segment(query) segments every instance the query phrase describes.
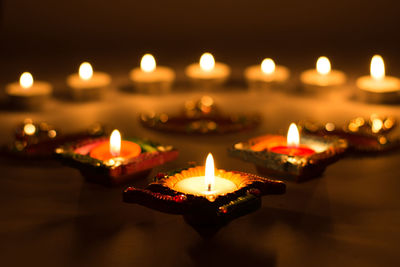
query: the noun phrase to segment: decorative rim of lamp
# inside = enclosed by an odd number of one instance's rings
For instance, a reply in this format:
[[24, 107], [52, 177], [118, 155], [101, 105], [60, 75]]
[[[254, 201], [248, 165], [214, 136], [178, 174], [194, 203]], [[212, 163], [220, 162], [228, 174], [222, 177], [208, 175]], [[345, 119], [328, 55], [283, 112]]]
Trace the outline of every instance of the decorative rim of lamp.
[[304, 135], [300, 138], [309, 142], [315, 142], [323, 145], [327, 147], [327, 149], [309, 156], [297, 156], [274, 153], [268, 150], [256, 151], [251, 148], [258, 143], [276, 139], [276, 135], [266, 135], [250, 139], [247, 141], [236, 143], [230, 148], [228, 150], [229, 155], [240, 159], [244, 161], [250, 162], [255, 164], [257, 169], [260, 173], [272, 176], [295, 179], [296, 183], [320, 176], [324, 171], [327, 166], [335, 162], [343, 155], [347, 148], [347, 142], [343, 139], [331, 137], [308, 136]]
[[151, 169], [155, 167], [176, 159], [179, 153], [178, 150], [171, 146], [162, 145], [158, 143], [143, 139], [137, 138], [129, 138], [124, 140], [131, 141], [139, 145], [142, 151], [138, 156], [127, 159], [121, 162], [112, 160], [103, 161], [90, 156], [90, 153], [86, 154], [82, 154], [75, 152], [79, 148], [97, 143], [101, 143], [109, 140], [108, 136], [100, 138], [90, 138], [76, 142], [72, 142], [59, 147], [55, 151], [57, 156], [69, 165], [79, 169], [84, 177], [89, 181], [106, 185], [108, 186], [113, 185], [122, 184], [132, 179], [147, 176]]
[[256, 210], [261, 207], [261, 197], [270, 194], [284, 194], [286, 190], [286, 185], [281, 181], [277, 181], [251, 174], [235, 171], [227, 171], [219, 169], [215, 172], [216, 176], [227, 179], [235, 183], [238, 189], [236, 191], [214, 197], [189, 194], [176, 191], [173, 189], [176, 183], [184, 179], [200, 175], [204, 175], [204, 166], [195, 166], [174, 171], [168, 174], [160, 173], [155, 177], [155, 181], [143, 189], [132, 187], [125, 189], [123, 193], [123, 201], [129, 203], [133, 203], [166, 213], [183, 215], [185, 220], [202, 235], [212, 235], [220, 228], [236, 218], [243, 216]]

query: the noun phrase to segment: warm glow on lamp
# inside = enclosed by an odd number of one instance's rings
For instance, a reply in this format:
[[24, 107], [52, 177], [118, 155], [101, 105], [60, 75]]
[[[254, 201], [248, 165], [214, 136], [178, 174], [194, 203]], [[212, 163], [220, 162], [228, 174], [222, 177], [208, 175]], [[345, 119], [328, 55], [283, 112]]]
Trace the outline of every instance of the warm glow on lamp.
[[33, 80], [33, 76], [28, 72], [24, 72], [20, 77], [19, 83], [22, 88], [27, 89], [31, 87], [32, 87], [34, 81]]
[[262, 61], [261, 66], [262, 72], [266, 74], [272, 74], [275, 70], [275, 65], [274, 61], [270, 58], [267, 58]]
[[205, 182], [206, 190], [208, 191], [212, 191], [214, 187], [215, 179], [215, 172], [214, 161], [213, 157], [211, 153], [209, 153], [206, 160], [205, 171]]
[[79, 70], [79, 77], [84, 80], [90, 80], [92, 78], [93, 74], [93, 69], [90, 63], [86, 62], [84, 62], [80, 65]]
[[150, 54], [145, 54], [142, 58], [141, 60], [140, 67], [142, 71], [147, 72], [153, 72], [156, 68], [156, 62], [154, 56]]
[[374, 79], [379, 80], [383, 79], [385, 76], [385, 67], [383, 59], [380, 55], [374, 55], [371, 60], [370, 70], [370, 74]]
[[316, 64], [316, 68], [318, 73], [322, 75], [324, 75], [328, 74], [331, 70], [331, 66], [330, 62], [328, 58], [323, 56], [324, 57], [319, 57]]
[[210, 53], [204, 53], [201, 57], [199, 62], [200, 66], [201, 69], [205, 71], [209, 71], [213, 70], [215, 65], [215, 61], [213, 55]]
[[120, 155], [121, 147], [121, 136], [119, 131], [118, 130], [114, 130], [111, 135], [110, 138], [109, 146], [110, 148], [110, 154], [115, 157], [117, 157]]
[[289, 127], [289, 128], [287, 136], [287, 146], [291, 146], [295, 147], [299, 146], [300, 142], [300, 137], [298, 129], [295, 123], [291, 123]]

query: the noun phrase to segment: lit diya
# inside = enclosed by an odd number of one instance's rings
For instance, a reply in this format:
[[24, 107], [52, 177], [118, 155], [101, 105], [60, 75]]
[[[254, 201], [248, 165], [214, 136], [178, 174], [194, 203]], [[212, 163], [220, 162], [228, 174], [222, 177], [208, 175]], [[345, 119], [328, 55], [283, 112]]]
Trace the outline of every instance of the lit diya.
[[149, 112], [142, 114], [139, 119], [143, 126], [159, 131], [174, 133], [195, 134], [221, 134], [249, 130], [258, 126], [261, 120], [260, 116], [257, 114], [225, 114], [218, 110], [212, 97], [204, 96], [199, 100], [195, 101], [187, 101], [179, 114], [173, 114]]
[[104, 129], [102, 125], [98, 124], [93, 124], [85, 130], [80, 132], [67, 134], [62, 132], [46, 122], [35, 122], [31, 119], [27, 118], [15, 129], [14, 140], [12, 144], [6, 149], [6, 153], [15, 156], [32, 159], [33, 158], [50, 158], [54, 156], [54, 150], [61, 145], [70, 142], [83, 139], [102, 136], [104, 133]]
[[281, 194], [285, 193], [286, 186], [283, 182], [272, 180], [254, 175], [235, 171], [227, 171], [214, 168], [214, 161], [211, 154], [209, 154], [206, 161], [206, 166], [199, 166], [186, 168], [169, 174], [158, 174], [153, 182], [144, 189], [129, 187], [124, 191], [123, 196], [124, 202], [139, 204], [166, 213], [183, 215], [186, 222], [196, 229], [201, 235], [210, 236], [216, 233], [218, 229], [225, 225], [234, 219], [247, 214], [256, 210], [261, 207], [261, 196], [269, 194]]
[[178, 155], [178, 151], [171, 146], [165, 146], [149, 141], [137, 138], [126, 140], [121, 140], [121, 136], [118, 130], [114, 130], [109, 139], [105, 138], [91, 138], [64, 145], [56, 149], [57, 155], [64, 159], [73, 166], [78, 168], [84, 176], [90, 181], [107, 185], [114, 185], [124, 183], [133, 178], [145, 176], [150, 172], [153, 167], [157, 166], [176, 159]]
[[368, 118], [358, 117], [351, 120], [342, 125], [338, 125], [334, 123], [330, 122], [324, 124], [312, 122], [301, 122], [302, 131], [308, 134], [312, 134], [322, 136], [335, 136], [347, 140], [351, 152], [369, 153], [367, 154], [373, 153], [391, 151], [394, 149], [400, 148], [400, 140], [399, 136], [394, 134], [393, 131], [397, 124], [395, 118], [390, 116], [378, 116], [377, 114], [373, 114]]
[[347, 149], [347, 143], [345, 140], [333, 137], [306, 136], [302, 136], [300, 141], [300, 135], [296, 125], [291, 123], [286, 140], [283, 136], [271, 135], [267, 135], [251, 139], [248, 141], [235, 144], [229, 151], [230, 155], [255, 164], [259, 172], [274, 176], [294, 178], [297, 181], [303, 181], [321, 175], [328, 165], [338, 160], [340, 155]]

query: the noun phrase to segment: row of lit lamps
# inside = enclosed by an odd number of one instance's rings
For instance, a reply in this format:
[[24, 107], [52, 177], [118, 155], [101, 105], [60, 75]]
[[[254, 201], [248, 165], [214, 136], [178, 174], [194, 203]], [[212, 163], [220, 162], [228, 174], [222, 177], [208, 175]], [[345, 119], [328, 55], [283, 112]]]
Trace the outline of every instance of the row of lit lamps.
[[[140, 67], [134, 68], [130, 73], [130, 77], [136, 88], [144, 90], [164, 90], [168, 91], [175, 79], [175, 73], [171, 68], [164, 66], [157, 66], [155, 58], [150, 54], [146, 54], [141, 58]], [[228, 65], [220, 62], [216, 62], [212, 54], [208, 53], [204, 53], [200, 58], [199, 62], [191, 64], [185, 69], [185, 73], [191, 80], [199, 83], [205, 86], [213, 86], [221, 84], [227, 80], [230, 74], [230, 69]], [[357, 85], [360, 89], [377, 93], [385, 92], [400, 91], [400, 80], [395, 77], [385, 75], [385, 69], [384, 62], [381, 56], [376, 55], [372, 57], [370, 69], [370, 76], [364, 76], [357, 79]], [[304, 71], [300, 76], [300, 80], [304, 86], [319, 87], [323, 88], [340, 86], [346, 82], [346, 76], [344, 72], [332, 69], [328, 57], [319, 57], [316, 63], [316, 68]], [[244, 73], [246, 79], [249, 83], [268, 84], [278, 85], [283, 84], [289, 80], [290, 73], [287, 67], [278, 65], [270, 58], [266, 58], [258, 65], [247, 67]], [[79, 72], [68, 76], [67, 81], [67, 85], [74, 91], [91, 91], [110, 86], [111, 78], [107, 73], [94, 71], [90, 63], [84, 61], [79, 68]], [[6, 93], [11, 96], [27, 97], [50, 94], [52, 91], [52, 87], [49, 83], [40, 81], [34, 82], [32, 75], [28, 72], [24, 72], [20, 77], [20, 81], [6, 85]]]

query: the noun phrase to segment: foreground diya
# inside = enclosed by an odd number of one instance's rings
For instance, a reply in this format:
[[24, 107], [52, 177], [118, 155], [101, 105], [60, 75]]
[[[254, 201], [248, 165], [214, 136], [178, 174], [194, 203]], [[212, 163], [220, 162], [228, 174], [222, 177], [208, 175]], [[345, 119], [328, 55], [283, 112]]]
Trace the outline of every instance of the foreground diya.
[[269, 194], [281, 194], [285, 193], [286, 187], [284, 183], [245, 173], [233, 171], [227, 171], [214, 168], [214, 162], [210, 153], [204, 166], [192, 167], [168, 174], [158, 174], [155, 181], [149, 185], [144, 189], [129, 187], [123, 192], [123, 200], [126, 202], [139, 204], [153, 209], [172, 214], [179, 214], [184, 216], [185, 221], [193, 227], [203, 236], [210, 236], [216, 233], [218, 229], [225, 225], [234, 219], [247, 214], [256, 210], [261, 207], [261, 196]]
[[121, 140], [121, 136], [118, 130], [114, 130], [109, 140], [106, 138], [91, 138], [79, 141], [62, 146], [56, 149], [56, 154], [73, 166], [78, 168], [85, 177], [90, 181], [107, 185], [114, 185], [124, 183], [133, 178], [141, 176], [147, 176], [153, 167], [160, 165], [173, 160], [178, 157], [178, 151], [171, 146], [165, 146], [141, 139], [137, 139]]
[[54, 150], [64, 143], [87, 138], [94, 138], [102, 136], [104, 133], [104, 129], [102, 125], [98, 124], [94, 124], [85, 130], [80, 132], [70, 134], [66, 134], [55, 128], [51, 125], [45, 122], [35, 122], [31, 119], [27, 118], [15, 129], [14, 140], [12, 144], [7, 148], [6, 153], [21, 158], [27, 158], [31, 159], [36, 158], [52, 158], [54, 155]]
[[399, 136], [394, 134], [393, 131], [396, 127], [396, 119], [390, 116], [378, 116], [377, 114], [373, 114], [368, 118], [358, 117], [351, 120], [341, 126], [330, 122], [323, 124], [308, 122], [301, 122], [302, 131], [306, 133], [321, 136], [335, 136], [347, 140], [350, 150], [357, 153], [374, 153], [390, 151], [400, 148], [400, 140]]
[[224, 114], [218, 110], [212, 97], [207, 96], [203, 96], [199, 101], [187, 101], [184, 106], [181, 113], [174, 115], [163, 113], [156, 114], [154, 112], [142, 114], [140, 118], [142, 125], [149, 128], [160, 131], [173, 133], [196, 134], [222, 134], [247, 130], [252, 129], [258, 126], [260, 122], [260, 116], [256, 114], [251, 114], [247, 115], [243, 114]]
[[299, 132], [296, 125], [292, 124], [289, 128], [288, 134], [286, 140], [283, 136], [271, 135], [267, 135], [251, 139], [246, 142], [241, 142], [234, 145], [229, 151], [230, 155], [255, 164], [260, 173], [282, 177], [293, 178], [297, 181], [303, 181], [321, 175], [327, 166], [336, 161], [339, 157], [347, 148], [347, 144], [345, 140], [332, 137], [302, 136], [301, 143]]

